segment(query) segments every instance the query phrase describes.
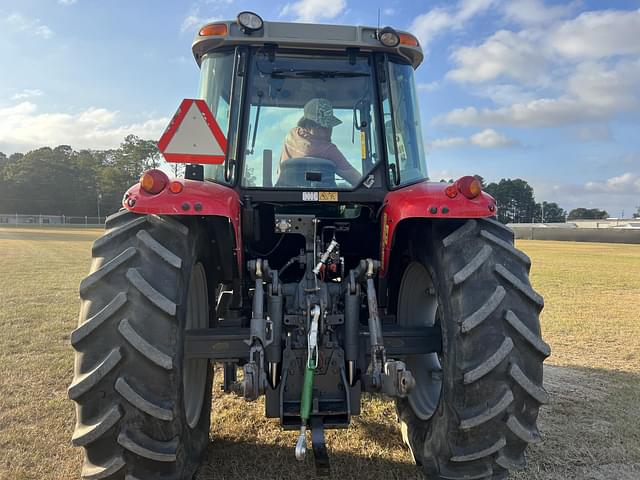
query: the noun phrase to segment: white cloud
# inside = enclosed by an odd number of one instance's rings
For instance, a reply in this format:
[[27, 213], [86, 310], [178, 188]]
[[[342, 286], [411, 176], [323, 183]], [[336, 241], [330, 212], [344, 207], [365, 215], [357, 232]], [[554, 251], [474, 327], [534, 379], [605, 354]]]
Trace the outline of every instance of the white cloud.
[[434, 8], [416, 17], [411, 24], [409, 30], [417, 36], [422, 46], [426, 48], [433, 38], [449, 30], [461, 29], [469, 21], [475, 16], [484, 12], [490, 8], [495, 2], [495, 0], [460, 0], [454, 8]]
[[470, 139], [471, 144], [484, 148], [500, 148], [515, 145], [514, 141], [499, 133], [492, 129], [486, 129], [471, 136]]
[[180, 30], [183, 32], [194, 30], [206, 24], [218, 21], [222, 19], [221, 17], [217, 16], [208, 16], [208, 17], [200, 15], [200, 10], [196, 7], [184, 18], [181, 24]]
[[640, 9], [635, 11], [617, 11], [611, 10], [587, 12], [583, 13], [574, 19], [563, 23], [550, 33], [547, 41], [557, 53], [570, 58], [586, 58], [595, 59], [615, 55], [640, 54], [640, 42], [638, 38], [640, 30]]
[[38, 89], [23, 89], [23, 90], [14, 94], [11, 98], [13, 100], [20, 100], [29, 98], [42, 96], [44, 93], [42, 90]]
[[610, 178], [603, 182], [590, 182], [586, 183], [585, 188], [587, 191], [595, 193], [616, 194], [626, 195], [633, 194], [640, 194], [640, 175], [634, 173], [628, 172], [621, 175]]
[[450, 137], [446, 138], [436, 139], [428, 143], [430, 148], [438, 149], [442, 148], [446, 148], [462, 146], [468, 145], [469, 142], [467, 138], [461, 137]]
[[458, 4], [458, 10], [456, 14], [456, 18], [460, 21], [467, 21], [476, 15], [480, 14], [487, 10], [496, 3], [495, 0], [461, 0]]
[[575, 71], [567, 80], [567, 90], [568, 94], [589, 105], [602, 108], [604, 112], [634, 110], [639, 106], [640, 98], [640, 59], [632, 61], [628, 60], [621, 60], [611, 68], [602, 63], [586, 62], [578, 65]]
[[280, 12], [280, 17], [293, 15], [295, 21], [300, 22], [312, 23], [324, 20], [331, 20], [343, 13], [346, 8], [346, 0], [300, 0], [293, 3], [287, 3]]
[[584, 142], [595, 141], [609, 141], [613, 140], [613, 135], [608, 124], [604, 123], [599, 124], [586, 125], [576, 128], [574, 131], [576, 138]]
[[543, 24], [548, 24], [556, 20], [569, 16], [578, 7], [579, 2], [574, 1], [567, 4], [548, 6], [539, 0], [511, 0], [504, 4], [504, 14], [507, 19], [522, 25]]
[[425, 83], [418, 83], [416, 88], [420, 91], [431, 92], [438, 90], [440, 86], [439, 82], [435, 81], [431, 81], [433, 82]]
[[486, 108], [482, 109], [471, 107], [455, 109], [446, 114], [433, 119], [435, 124], [449, 124], [467, 126], [484, 126], [503, 125], [533, 128], [548, 127], [596, 120], [606, 118], [610, 113], [585, 105], [574, 99], [552, 99], [547, 98], [536, 100], [526, 103], [493, 109]]
[[492, 35], [489, 39], [479, 46], [458, 48], [451, 57], [458, 67], [447, 73], [446, 77], [459, 82], [479, 83], [495, 79], [502, 76], [509, 77], [524, 83], [539, 83], [545, 74], [547, 61], [544, 52], [531, 39], [532, 34], [525, 31], [517, 33], [505, 30], [501, 30]]
[[135, 134], [143, 138], [158, 138], [170, 120], [166, 117], [148, 120], [139, 123], [123, 124], [118, 121], [119, 113], [102, 108], [91, 107], [79, 113], [74, 114], [64, 113], [39, 113], [37, 107], [34, 103], [26, 101], [10, 107], [0, 108], [0, 151], [16, 151], [63, 144], [71, 145], [75, 148], [90, 148], [95, 149], [116, 148], [127, 134]]
[[517, 142], [492, 129], [486, 129], [472, 135], [468, 138], [462, 137], [452, 137], [433, 140], [429, 145], [430, 147], [435, 149], [456, 147], [469, 145], [484, 148], [500, 148], [517, 145]]
[[14, 32], [19, 33], [29, 31], [29, 33], [40, 37], [46, 39], [50, 38], [53, 34], [52, 30], [41, 22], [40, 19], [34, 18], [29, 18], [19, 13], [14, 12], [10, 14], [4, 19], [9, 28]]
[[[460, 47], [452, 53], [451, 58], [456, 66], [447, 74], [447, 78], [460, 82], [482, 83], [502, 77], [508, 77], [527, 84], [543, 84], [548, 82], [551, 69], [565, 68], [575, 62], [599, 59], [609, 57], [640, 54], [640, 43], [637, 36], [640, 31], [640, 11], [616, 11], [610, 10], [586, 12], [573, 19], [557, 22], [553, 20], [560, 14], [551, 7], [547, 8], [535, 1], [525, 0], [524, 4], [544, 9], [540, 11], [538, 20], [547, 22], [516, 32], [501, 29], [479, 45]], [[506, 8], [508, 13], [520, 3], [508, 3]], [[525, 17], [526, 9], [519, 12]]]
[[524, 103], [529, 102], [535, 99], [535, 93], [521, 85], [513, 84], [489, 84], [475, 87], [472, 91], [475, 94], [481, 97], [490, 98], [496, 105], [510, 105], [516, 103]]
[[[605, 187], [604, 192], [594, 185], [606, 185], [607, 182], [565, 183], [554, 183], [557, 181], [548, 181], [532, 180], [529, 182], [535, 190], [536, 199], [551, 202], [555, 202], [568, 211], [579, 207], [604, 209], [612, 216], [621, 216], [623, 209], [626, 216], [630, 216], [630, 212], [634, 212], [637, 202], [638, 194], [631, 191], [612, 190]], [[587, 185], [591, 185], [588, 189]]]
[[566, 92], [557, 98], [543, 98], [494, 109], [487, 108], [479, 109], [474, 107], [458, 108], [434, 119], [434, 123], [487, 127], [497, 125], [507, 125], [521, 127], [549, 127], [598, 121], [606, 121], [620, 113], [640, 110], [640, 60], [622, 60], [610, 68], [600, 63], [586, 62], [579, 65], [566, 81]]
[[78, 0], [58, 0], [58, 3], [64, 6], [69, 6], [74, 4], [77, 3]]

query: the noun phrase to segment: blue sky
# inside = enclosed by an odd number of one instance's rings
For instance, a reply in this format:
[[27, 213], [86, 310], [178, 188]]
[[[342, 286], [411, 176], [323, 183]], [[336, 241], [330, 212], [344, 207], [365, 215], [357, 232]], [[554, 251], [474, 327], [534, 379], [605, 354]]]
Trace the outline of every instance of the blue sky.
[[255, 10], [267, 20], [306, 21], [376, 25], [378, 7], [384, 24], [411, 31], [419, 37], [427, 57], [417, 73], [430, 174], [435, 180], [479, 172], [490, 182], [505, 177], [523, 177], [534, 186], [537, 200], [557, 201], [566, 209], [582, 206], [606, 208], [612, 216], [630, 215], [640, 203], [640, 1], [586, 1], [557, 2], [537, 0], [382, 1], [372, 0], [277, 0], [270, 2], [232, 0], [167, 1], [139, 0], [3, 0], [0, 4], [0, 151], [7, 153], [63, 143], [79, 148], [106, 148], [116, 146], [128, 132], [148, 138], [158, 138], [181, 99], [197, 93], [198, 71], [189, 48], [198, 25], [214, 19], [233, 18], [240, 10]]

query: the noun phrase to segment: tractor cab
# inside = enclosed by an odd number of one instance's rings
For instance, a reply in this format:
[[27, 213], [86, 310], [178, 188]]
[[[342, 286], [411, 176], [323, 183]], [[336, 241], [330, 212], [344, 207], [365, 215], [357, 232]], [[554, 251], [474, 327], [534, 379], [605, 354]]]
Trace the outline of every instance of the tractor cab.
[[380, 31], [374, 28], [326, 25], [305, 25], [263, 21], [254, 15], [254, 24], [261, 28], [243, 26], [238, 22], [223, 22], [207, 25], [200, 30], [193, 44], [193, 52], [201, 70], [199, 97], [204, 99], [227, 138], [229, 147], [224, 164], [205, 166], [203, 178], [232, 186], [253, 197], [258, 191], [277, 190], [282, 201], [299, 202], [320, 197], [310, 191], [327, 191], [321, 198], [335, 202], [348, 202], [358, 199], [380, 202], [389, 189], [423, 180], [427, 177], [413, 71], [422, 61], [422, 52], [414, 36], [387, 28]]

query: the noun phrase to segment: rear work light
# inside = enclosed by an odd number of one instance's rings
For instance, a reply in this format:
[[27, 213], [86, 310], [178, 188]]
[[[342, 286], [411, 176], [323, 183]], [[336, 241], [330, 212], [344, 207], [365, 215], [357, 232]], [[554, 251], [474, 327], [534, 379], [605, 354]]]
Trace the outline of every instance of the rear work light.
[[199, 36], [225, 36], [228, 32], [227, 25], [223, 23], [218, 24], [213, 24], [207, 25], [199, 31]]
[[161, 192], [167, 185], [169, 183], [169, 179], [165, 173], [160, 170], [156, 169], [145, 171], [140, 178], [140, 185], [142, 189], [148, 193], [153, 194], [157, 194]]
[[389, 47], [396, 47], [400, 42], [400, 38], [397, 32], [393, 28], [389, 27], [385, 27], [378, 32], [378, 39], [384, 46]]
[[455, 183], [459, 191], [468, 199], [473, 199], [480, 195], [482, 191], [482, 187], [480, 182], [476, 178], [472, 176], [465, 176], [458, 179]]
[[261, 17], [253, 12], [248, 11], [244, 11], [237, 15], [237, 21], [240, 26], [246, 34], [247, 33], [257, 31], [263, 28], [263, 21]]

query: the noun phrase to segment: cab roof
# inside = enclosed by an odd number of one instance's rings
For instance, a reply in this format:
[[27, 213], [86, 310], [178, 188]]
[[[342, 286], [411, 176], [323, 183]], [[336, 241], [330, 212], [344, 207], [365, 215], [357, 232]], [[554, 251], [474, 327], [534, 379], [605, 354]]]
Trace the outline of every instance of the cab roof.
[[[235, 19], [213, 23], [217, 25], [226, 25], [226, 34], [220, 35], [200, 35], [201, 28], [193, 41], [192, 49], [196, 62], [200, 65], [202, 57], [208, 52], [238, 45], [259, 46], [267, 44], [276, 45], [281, 48], [290, 48], [316, 50], [339, 51], [355, 48], [365, 52], [377, 51], [397, 54], [411, 63], [414, 69], [420, 65], [424, 57], [421, 47], [401, 44], [396, 47], [386, 47], [377, 38], [378, 29], [374, 27], [278, 22], [270, 22], [264, 21], [263, 28], [257, 31], [251, 32], [244, 31]], [[398, 35], [407, 32], [397, 31]]]

